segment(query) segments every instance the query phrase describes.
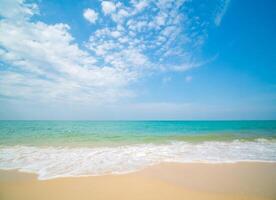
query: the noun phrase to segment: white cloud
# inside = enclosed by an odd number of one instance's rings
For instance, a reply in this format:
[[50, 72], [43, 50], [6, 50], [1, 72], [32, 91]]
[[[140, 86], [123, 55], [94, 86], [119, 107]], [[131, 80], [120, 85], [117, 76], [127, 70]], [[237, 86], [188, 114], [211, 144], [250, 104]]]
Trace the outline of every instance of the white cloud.
[[95, 23], [98, 17], [98, 13], [93, 10], [93, 9], [88, 8], [86, 9], [85, 9], [83, 13], [83, 17], [91, 23]]
[[139, 2], [134, 2], [136, 10], [136, 12], [140, 12], [141, 11], [147, 7], [149, 2], [147, 1], [143, 1], [143, 0]]
[[39, 10], [36, 4], [32, 4], [24, 3], [24, 0], [1, 0], [0, 3], [1, 4], [0, 9], [1, 16], [8, 18], [12, 18], [17, 19], [25, 18], [39, 13]]
[[185, 63], [181, 65], [172, 66], [170, 69], [171, 71], [180, 72], [184, 72], [196, 67], [201, 66], [201, 64], [199, 63], [194, 63], [188, 62], [190, 63]]
[[[2, 12], [0, 13], [4, 18], [0, 20], [0, 61], [13, 66], [1, 71], [0, 80], [0, 94], [6, 96], [14, 98], [31, 98], [53, 101], [65, 100], [66, 101], [75, 101], [98, 102], [115, 101], [123, 96], [131, 96], [133, 93], [124, 88], [136, 77], [136, 73], [131, 71], [113, 67], [103, 66], [98, 63], [98, 58], [81, 49], [75, 42], [73, 36], [69, 33], [70, 27], [66, 24], [48, 24], [38, 21], [33, 23], [27, 16], [32, 15], [29, 13], [35, 13], [31, 8], [36, 8], [36, 5], [28, 5], [28, 12], [16, 19]], [[17, 2], [16, 7], [20, 8], [26, 6], [21, 2]]]
[[112, 37], [113, 36], [115, 38], [117, 38], [121, 36], [121, 33], [118, 31], [113, 31], [110, 33]]
[[116, 10], [116, 6], [113, 2], [109, 1], [104, 1], [101, 3], [102, 9], [105, 15], [108, 15], [112, 13]]
[[164, 15], [163, 13], [163, 15], [161, 14], [157, 16], [156, 17], [155, 21], [156, 19], [156, 24], [159, 28], [159, 26], [165, 25], [166, 21], [166, 19]]
[[226, 13], [230, 3], [230, 0], [219, 0], [221, 1], [217, 11], [216, 14], [214, 21], [214, 22], [216, 26], [220, 26], [221, 22], [223, 18]]
[[124, 9], [120, 9], [118, 13], [118, 14], [121, 18], [129, 16], [129, 13]]
[[[101, 2], [103, 12], [106, 16], [103, 20], [109, 18], [113, 20], [113, 25], [108, 25], [99, 23], [96, 30], [92, 32], [88, 41], [81, 41], [82, 46], [77, 43], [70, 32], [70, 26], [64, 23], [54, 24], [49, 24], [31, 19], [33, 15], [38, 14], [39, 10], [36, 4], [25, 4], [23, 0], [9, 0], [4, 9], [0, 8], [0, 13], [3, 18], [0, 19], [0, 56], [1, 62], [7, 63], [10, 67], [0, 72], [0, 95], [11, 97], [30, 98], [40, 97], [39, 99], [78, 101], [95, 102], [115, 101], [123, 97], [135, 96], [134, 92], [127, 89], [133, 83], [143, 77], [160, 72], [183, 72], [202, 65], [193, 58], [194, 48], [190, 46], [197, 43], [202, 36], [196, 32], [189, 32], [189, 19], [184, 12], [179, 12], [180, 7], [185, 4], [186, 0], [174, 1], [170, 0], [148, 1], [132, 0], [127, 6], [122, 3], [114, 3], [110, 1]], [[83, 15], [89, 22], [94, 23], [98, 21], [98, 12], [89, 8], [84, 11]]]
[[[89, 41], [85, 45], [102, 60], [105, 66], [109, 66], [113, 68], [128, 70], [135, 74], [134, 80], [152, 73], [161, 71], [165, 73], [169, 71], [176, 72], [185, 72], [205, 64], [205, 62], [198, 62], [193, 54], [204, 42], [204, 36], [197, 32], [190, 32], [190, 22], [188, 17], [183, 13], [177, 11], [187, 2], [184, 0], [175, 2], [171, 0], [147, 1], [132, 0], [130, 6], [126, 6], [122, 3], [118, 4], [114, 4], [110, 18], [115, 22], [115, 26], [111, 26], [100, 29], [91, 34]], [[127, 11], [129, 13], [122, 16], [121, 10]], [[173, 61], [169, 63], [165, 61], [169, 59]], [[188, 77], [187, 81], [191, 80]]]

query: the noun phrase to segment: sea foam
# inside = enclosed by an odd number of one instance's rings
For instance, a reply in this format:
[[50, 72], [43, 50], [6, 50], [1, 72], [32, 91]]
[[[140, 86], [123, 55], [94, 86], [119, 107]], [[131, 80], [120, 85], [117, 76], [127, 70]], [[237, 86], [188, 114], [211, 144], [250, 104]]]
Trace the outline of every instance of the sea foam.
[[229, 142], [204, 142], [198, 143], [178, 142], [171, 142], [167, 144], [145, 144], [111, 147], [80, 148], [58, 147], [10, 146], [0, 146], [0, 169], [17, 169], [21, 171], [36, 173], [40, 180], [50, 179], [59, 177], [80, 176], [84, 176], [89, 175], [93, 176], [109, 174], [121, 174], [139, 170], [148, 166], [164, 162], [168, 162], [189, 163], [193, 162], [214, 163], [230, 163], [242, 161], [251, 161], [276, 162], [276, 142], [263, 139], [260, 139], [255, 141], [245, 142], [237, 140]]

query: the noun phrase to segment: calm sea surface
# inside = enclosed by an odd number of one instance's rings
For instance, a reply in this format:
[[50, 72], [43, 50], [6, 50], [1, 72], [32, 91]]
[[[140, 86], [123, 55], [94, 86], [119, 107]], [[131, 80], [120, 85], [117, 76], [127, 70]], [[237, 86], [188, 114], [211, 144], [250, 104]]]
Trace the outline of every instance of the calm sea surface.
[[159, 143], [173, 141], [186, 141], [191, 142], [214, 141], [229, 141], [237, 139], [247, 141], [251, 141], [260, 138], [271, 140], [276, 139], [276, 121], [0, 121], [0, 145], [20, 145], [43, 146], [98, 146], [144, 143]]

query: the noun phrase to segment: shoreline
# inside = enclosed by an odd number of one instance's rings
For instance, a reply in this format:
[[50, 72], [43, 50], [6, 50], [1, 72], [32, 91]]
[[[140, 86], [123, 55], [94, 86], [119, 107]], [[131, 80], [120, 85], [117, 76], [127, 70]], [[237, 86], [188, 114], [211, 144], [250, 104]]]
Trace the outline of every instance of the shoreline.
[[276, 199], [276, 193], [275, 189], [276, 181], [276, 163], [264, 162], [241, 162], [239, 163], [224, 163], [220, 164], [190, 163], [181, 164], [177, 163], [164, 163], [157, 165], [151, 166], [139, 171], [126, 174], [117, 174], [97, 176], [65, 177], [46, 180], [38, 180], [36, 175], [32, 173], [20, 172], [16, 170], [0, 170], [0, 198], [4, 200], [15, 199], [60, 199], [141, 199], [214, 199]]
[[124, 174], [128, 172], [135, 172], [153, 165], [166, 162], [187, 163], [227, 163], [250, 162], [259, 162], [257, 161], [271, 162], [276, 161], [275, 155], [276, 151], [276, 143], [264, 141], [248, 142], [232, 141], [234, 142], [207, 142], [194, 144], [183, 142], [174, 142], [162, 145], [149, 143], [149, 144], [123, 146], [115, 147], [87, 148], [89, 147], [75, 148], [52, 147], [44, 148], [38, 147], [20, 146], [4, 147], [0, 148], [0, 159], [1, 163], [0, 167], [6, 169], [18, 169], [21, 171], [33, 172], [39, 174], [39, 179], [49, 179], [57, 177], [78, 176], [89, 174], [95, 176], [109, 174]]
[[48, 178], [40, 179], [38, 173], [33, 171], [23, 170], [19, 168], [17, 169], [10, 169], [0, 168], [0, 173], [3, 172], [12, 172], [33, 175], [40, 181], [44, 181], [60, 179], [67, 178], [82, 178], [112, 176], [118, 176], [131, 174], [135, 173], [139, 173], [159, 166], [170, 165], [174, 166], [175, 165], [185, 165], [230, 165], [243, 164], [241, 165], [248, 164], [255, 164], [259, 165], [266, 164], [275, 164], [276, 167], [276, 161], [256, 160], [242, 160], [240, 161], [218, 162], [202, 161], [182, 162], [184, 163], [178, 162], [162, 162], [157, 164], [149, 165], [137, 170], [123, 172], [121, 173], [112, 172], [104, 174], [93, 175], [86, 174], [88, 175], [65, 175], [57, 176], [52, 178]]

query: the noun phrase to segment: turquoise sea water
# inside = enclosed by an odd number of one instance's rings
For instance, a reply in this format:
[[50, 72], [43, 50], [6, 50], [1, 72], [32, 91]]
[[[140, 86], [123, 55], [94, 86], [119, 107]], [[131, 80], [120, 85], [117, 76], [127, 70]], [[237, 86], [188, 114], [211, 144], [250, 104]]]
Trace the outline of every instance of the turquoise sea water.
[[214, 141], [229, 141], [237, 139], [248, 141], [259, 138], [270, 139], [268, 140], [276, 139], [276, 121], [0, 121], [0, 145], [20, 145], [43, 146], [99, 146], [127, 144], [146, 143], [159, 143], [173, 141], [187, 141], [191, 142]]
[[166, 162], [188, 163], [193, 162], [215, 163], [252, 162], [276, 162], [276, 121], [0, 121], [0, 169], [17, 169], [38, 174], [38, 179], [48, 179], [60, 177], [88, 175], [120, 174], [139, 170], [151, 165]]

